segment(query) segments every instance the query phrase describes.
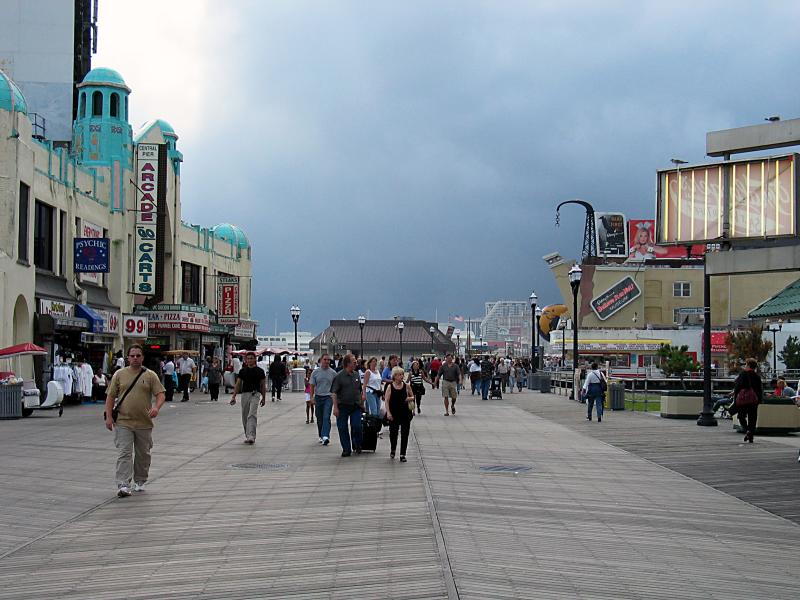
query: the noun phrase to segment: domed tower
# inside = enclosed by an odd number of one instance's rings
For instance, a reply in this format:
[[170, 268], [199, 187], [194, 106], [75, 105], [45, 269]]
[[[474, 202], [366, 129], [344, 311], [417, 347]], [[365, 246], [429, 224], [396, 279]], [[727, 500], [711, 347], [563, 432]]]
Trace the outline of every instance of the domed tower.
[[78, 106], [77, 117], [73, 127], [73, 146], [75, 155], [80, 163], [88, 167], [111, 167], [115, 162], [119, 162], [123, 168], [130, 169], [132, 165], [132, 130], [128, 120], [128, 99], [131, 91], [117, 71], [107, 68], [95, 68], [90, 71], [78, 86]]
[[10, 112], [19, 112], [27, 115], [27, 104], [21, 91], [17, 85], [0, 69], [0, 109]]

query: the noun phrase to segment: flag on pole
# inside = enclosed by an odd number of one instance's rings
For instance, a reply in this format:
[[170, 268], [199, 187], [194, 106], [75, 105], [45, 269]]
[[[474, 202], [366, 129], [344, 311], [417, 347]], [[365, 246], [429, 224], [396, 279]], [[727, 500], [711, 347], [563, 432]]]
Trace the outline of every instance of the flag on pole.
[[454, 321], [462, 323], [464, 322], [464, 317], [459, 315], [455, 315], [452, 319]]

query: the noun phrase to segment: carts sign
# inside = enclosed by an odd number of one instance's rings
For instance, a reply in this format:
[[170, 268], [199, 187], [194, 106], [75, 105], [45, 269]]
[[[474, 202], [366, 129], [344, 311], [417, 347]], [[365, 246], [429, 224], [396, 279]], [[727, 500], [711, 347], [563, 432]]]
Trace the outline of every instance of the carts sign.
[[591, 301], [591, 306], [600, 320], [605, 320], [620, 310], [641, 295], [641, 291], [635, 281], [630, 277], [626, 277], [608, 290]]
[[217, 320], [218, 324], [239, 325], [239, 278], [234, 276], [218, 276], [217, 281]]
[[151, 296], [155, 294], [156, 269], [158, 166], [159, 144], [138, 144], [137, 149], [137, 199], [136, 216], [134, 282], [134, 293]]

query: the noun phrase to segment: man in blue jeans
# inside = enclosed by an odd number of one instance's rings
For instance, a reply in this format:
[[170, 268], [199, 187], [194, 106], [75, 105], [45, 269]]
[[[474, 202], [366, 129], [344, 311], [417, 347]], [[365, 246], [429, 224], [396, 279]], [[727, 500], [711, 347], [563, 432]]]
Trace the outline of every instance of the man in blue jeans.
[[[361, 453], [362, 432], [361, 423], [363, 407], [361, 403], [360, 382], [358, 376], [354, 371], [356, 363], [353, 354], [347, 354], [342, 360], [342, 369], [336, 376], [331, 386], [331, 392], [333, 403], [333, 413], [336, 418], [342, 450], [342, 457], [349, 457], [354, 450], [357, 455]], [[351, 432], [352, 434], [352, 449], [351, 446]]]
[[310, 396], [314, 401], [317, 423], [319, 439], [320, 444], [327, 446], [330, 441], [331, 417], [332, 409], [331, 386], [337, 374], [335, 370], [330, 367], [330, 358], [328, 354], [323, 354], [320, 360], [320, 367], [314, 370], [309, 381], [311, 387]]

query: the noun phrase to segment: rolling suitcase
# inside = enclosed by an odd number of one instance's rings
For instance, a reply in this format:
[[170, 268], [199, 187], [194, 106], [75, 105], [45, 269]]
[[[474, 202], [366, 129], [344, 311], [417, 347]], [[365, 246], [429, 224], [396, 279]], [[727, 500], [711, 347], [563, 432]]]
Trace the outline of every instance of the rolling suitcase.
[[365, 413], [362, 417], [362, 442], [361, 446], [362, 450], [375, 452], [377, 447], [378, 435], [382, 427], [382, 422], [379, 416]]
[[502, 378], [494, 376], [491, 381], [490, 392], [490, 398], [502, 399]]

